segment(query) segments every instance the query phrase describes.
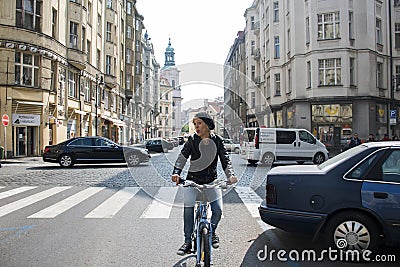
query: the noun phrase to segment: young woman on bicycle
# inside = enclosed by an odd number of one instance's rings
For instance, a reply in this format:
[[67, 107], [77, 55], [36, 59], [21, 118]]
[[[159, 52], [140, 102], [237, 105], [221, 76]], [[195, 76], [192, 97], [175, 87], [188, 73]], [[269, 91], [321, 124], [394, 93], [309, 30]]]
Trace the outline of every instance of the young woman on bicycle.
[[[199, 184], [205, 184], [212, 183], [217, 177], [217, 163], [219, 158], [226, 175], [230, 183], [236, 183], [237, 179], [235, 176], [229, 156], [225, 148], [221, 137], [211, 132], [215, 127], [213, 119], [205, 112], [201, 112], [196, 114], [193, 120], [196, 133], [189, 137], [176, 161], [173, 172], [172, 179], [177, 185], [180, 183], [180, 175], [185, 165], [188, 158], [190, 157], [190, 165], [186, 179], [191, 180]], [[194, 226], [194, 209], [197, 191], [194, 187], [185, 187], [184, 192], [184, 244], [178, 249], [177, 255], [183, 255], [188, 253], [192, 250], [191, 237]], [[218, 188], [210, 188], [206, 192], [212, 211], [211, 223], [213, 227], [212, 238], [212, 244], [213, 248], [219, 248], [219, 239], [215, 231], [221, 218], [222, 212], [222, 191]]]

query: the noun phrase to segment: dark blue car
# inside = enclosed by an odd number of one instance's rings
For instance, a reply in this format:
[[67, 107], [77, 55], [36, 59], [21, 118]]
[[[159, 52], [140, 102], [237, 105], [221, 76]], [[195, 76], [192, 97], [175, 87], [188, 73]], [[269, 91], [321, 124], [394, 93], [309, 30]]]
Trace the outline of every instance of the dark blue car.
[[397, 244], [400, 239], [400, 142], [377, 142], [359, 145], [340, 154], [319, 165], [295, 166], [282, 166], [271, 169], [267, 175], [266, 198], [259, 207], [259, 212], [263, 221], [268, 224], [287, 231], [308, 233], [315, 237], [321, 237], [325, 239], [330, 247], [348, 250], [366, 250], [375, 251], [382, 243]]

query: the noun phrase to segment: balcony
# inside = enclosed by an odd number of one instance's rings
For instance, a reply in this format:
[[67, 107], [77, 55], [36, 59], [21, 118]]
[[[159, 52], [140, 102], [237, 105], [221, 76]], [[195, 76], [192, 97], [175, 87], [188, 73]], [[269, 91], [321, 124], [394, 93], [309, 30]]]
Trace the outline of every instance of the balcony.
[[82, 70], [86, 68], [86, 63], [87, 57], [86, 53], [83, 52], [77, 49], [72, 48], [68, 48], [68, 55], [67, 59], [68, 63], [69, 63], [74, 66], [80, 70]]
[[133, 97], [133, 90], [126, 89], [125, 92], [125, 97], [128, 99], [132, 99]]
[[116, 77], [108, 74], [107, 74], [103, 77], [105, 77], [105, 81], [104, 81], [107, 87], [111, 88], [115, 88], [117, 85], [117, 81]]
[[252, 25], [251, 29], [252, 29], [255, 35], [259, 35], [260, 31], [260, 22], [256, 22], [253, 24]]
[[256, 48], [252, 53], [252, 55], [255, 60], [259, 60], [261, 56], [260, 49], [261, 48]]

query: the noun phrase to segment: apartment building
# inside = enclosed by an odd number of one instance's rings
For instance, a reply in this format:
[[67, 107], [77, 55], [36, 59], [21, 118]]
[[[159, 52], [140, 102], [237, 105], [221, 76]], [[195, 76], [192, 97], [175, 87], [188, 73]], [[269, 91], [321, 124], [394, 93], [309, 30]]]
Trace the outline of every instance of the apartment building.
[[[245, 61], [236, 64], [231, 55], [242, 54], [238, 47], [229, 52], [226, 64], [238, 70], [244, 63], [246, 79], [245, 91], [238, 96], [246, 101], [246, 117], [243, 123], [246, 126], [285, 127], [307, 128], [327, 145], [338, 148], [343, 141], [356, 131], [365, 140], [371, 132], [381, 138], [386, 133], [399, 135], [399, 121], [400, 57], [400, 1], [362, 0], [345, 0], [341, 1], [325, 0], [255, 0], [252, 6], [245, 11], [246, 26], [245, 31]], [[240, 114], [240, 106], [232, 104], [231, 108], [235, 113]], [[327, 137], [333, 131], [334, 140], [328, 142]], [[226, 75], [225, 81], [232, 78]]]
[[[5, 0], [0, 3], [0, 113], [10, 115], [10, 126], [0, 128], [0, 145], [6, 148], [6, 157], [29, 156], [40, 156], [45, 145], [54, 144], [74, 136], [98, 135], [107, 137], [119, 143], [127, 143], [143, 135], [150, 103], [143, 92], [143, 47], [151, 46], [143, 36], [143, 18], [135, 8], [136, 1], [104, 0], [73, 0], [51, 1], [33, 0], [29, 1], [15, 0]], [[145, 72], [157, 79], [157, 64], [153, 57], [151, 72]]]

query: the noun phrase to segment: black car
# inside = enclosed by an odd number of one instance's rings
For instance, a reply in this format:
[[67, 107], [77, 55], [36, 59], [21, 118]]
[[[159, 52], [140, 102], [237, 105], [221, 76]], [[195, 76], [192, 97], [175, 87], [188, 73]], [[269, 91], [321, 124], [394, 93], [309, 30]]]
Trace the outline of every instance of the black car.
[[146, 147], [148, 150], [149, 151], [160, 152], [164, 152], [165, 153], [174, 148], [174, 145], [170, 142], [162, 138], [153, 138], [145, 141]]
[[261, 204], [259, 208], [261, 219], [268, 224], [287, 231], [307, 233], [315, 237], [322, 237], [330, 247], [346, 250], [366, 250], [375, 251], [382, 243], [393, 244], [400, 243], [400, 142], [371, 142], [354, 147], [334, 157], [319, 165], [293, 166], [280, 166], [272, 169], [267, 173], [266, 198]]
[[106, 138], [102, 137], [76, 137], [55, 145], [46, 146], [43, 155], [43, 161], [59, 163], [63, 167], [70, 167], [78, 163], [93, 163], [97, 164], [106, 163], [126, 163], [130, 166], [135, 166], [143, 162], [149, 161], [150, 155], [146, 149], [125, 146], [121, 146]]

